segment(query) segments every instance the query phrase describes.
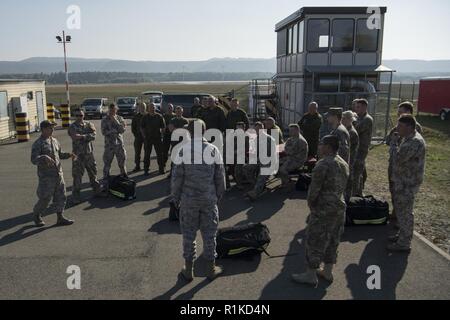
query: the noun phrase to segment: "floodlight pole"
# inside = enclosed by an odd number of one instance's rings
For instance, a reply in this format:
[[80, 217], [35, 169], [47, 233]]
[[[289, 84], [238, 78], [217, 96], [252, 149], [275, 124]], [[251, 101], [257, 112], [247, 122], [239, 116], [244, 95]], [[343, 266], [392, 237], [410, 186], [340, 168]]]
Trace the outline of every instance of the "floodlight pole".
[[[66, 45], [67, 41], [65, 31], [63, 30], [62, 42], [64, 50], [64, 55], [65, 75], [65, 80], [66, 96], [67, 104], [70, 111], [70, 100], [69, 81], [68, 69], [67, 58], [67, 54]], [[69, 41], [70, 43], [70, 38]]]

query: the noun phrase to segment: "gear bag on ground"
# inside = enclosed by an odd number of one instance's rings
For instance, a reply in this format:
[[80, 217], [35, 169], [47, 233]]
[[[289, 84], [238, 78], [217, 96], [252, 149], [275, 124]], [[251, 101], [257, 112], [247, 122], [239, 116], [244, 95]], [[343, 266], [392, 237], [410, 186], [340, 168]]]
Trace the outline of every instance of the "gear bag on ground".
[[363, 197], [351, 197], [347, 204], [346, 217], [346, 226], [361, 225], [384, 225], [388, 223], [389, 217], [389, 204], [385, 201], [379, 199], [373, 196], [367, 196]]
[[217, 238], [217, 253], [219, 258], [230, 258], [256, 255], [264, 252], [267, 254], [266, 250], [271, 241], [269, 230], [266, 225], [259, 223], [255, 224], [251, 223], [249, 224], [221, 229], [218, 231]]

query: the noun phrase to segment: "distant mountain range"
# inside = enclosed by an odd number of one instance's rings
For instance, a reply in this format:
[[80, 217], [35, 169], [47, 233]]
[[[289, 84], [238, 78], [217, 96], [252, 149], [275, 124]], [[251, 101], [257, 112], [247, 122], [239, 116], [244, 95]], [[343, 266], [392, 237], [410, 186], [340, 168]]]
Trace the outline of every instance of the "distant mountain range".
[[[262, 73], [272, 75], [276, 73], [276, 59], [228, 58], [215, 58], [203, 61], [139, 61], [104, 59], [69, 58], [69, 72], [74, 73], [99, 72], [103, 73], [120, 72], [146, 74], [170, 74], [174, 73], [185, 74], [203, 74], [207, 73], [226, 74], [234, 74], [232, 79], [236, 78], [236, 74]], [[434, 60], [430, 61], [420, 60], [398, 60], [385, 60], [383, 64], [397, 71], [394, 77], [394, 81], [413, 81], [428, 76], [437, 76], [450, 75], [450, 60]], [[30, 75], [34, 78], [39, 77], [39, 74], [53, 74], [62, 72], [64, 64], [62, 58], [40, 57], [35, 57], [20, 61], [0, 61], [0, 76], [9, 77], [19, 77], [23, 75]], [[178, 78], [185, 78], [181, 74]], [[223, 78], [219, 74], [218, 78]]]
[[[184, 72], [188, 73], [207, 72], [225, 72], [229, 73], [242, 72], [275, 72], [276, 63], [275, 59], [246, 59], [242, 58], [234, 59], [229, 58], [219, 59], [216, 58], [204, 61], [131, 61], [127, 60], [95, 59], [68, 58], [70, 72], [119, 72], [142, 73], [167, 73]], [[20, 61], [0, 61], [0, 74], [22, 74], [45, 73], [53, 73], [63, 71], [64, 64], [62, 58], [40, 58], [36, 57]]]

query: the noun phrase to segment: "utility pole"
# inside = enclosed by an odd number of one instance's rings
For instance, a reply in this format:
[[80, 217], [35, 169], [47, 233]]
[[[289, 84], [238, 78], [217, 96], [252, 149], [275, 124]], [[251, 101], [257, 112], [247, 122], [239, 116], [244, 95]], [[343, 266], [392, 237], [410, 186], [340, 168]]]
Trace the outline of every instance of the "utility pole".
[[67, 35], [67, 37], [64, 30], [61, 38], [61, 36], [57, 36], [56, 38], [58, 41], [58, 43], [63, 44], [64, 52], [65, 75], [66, 98], [69, 109], [70, 111], [70, 101], [69, 82], [68, 70], [67, 57], [66, 43], [71, 43], [71, 36]]

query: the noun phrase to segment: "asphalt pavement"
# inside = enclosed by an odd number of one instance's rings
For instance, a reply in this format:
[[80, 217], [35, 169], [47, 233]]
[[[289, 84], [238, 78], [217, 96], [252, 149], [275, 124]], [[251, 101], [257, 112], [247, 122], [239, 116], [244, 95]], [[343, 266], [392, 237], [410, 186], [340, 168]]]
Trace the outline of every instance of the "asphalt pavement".
[[[35, 229], [30, 217], [36, 200], [37, 175], [35, 166], [30, 163], [31, 144], [39, 135], [34, 133], [30, 142], [21, 144], [13, 143], [0, 146], [0, 299], [238, 299], [450, 299], [450, 261], [417, 238], [413, 239], [413, 251], [409, 254], [391, 254], [386, 251], [387, 236], [394, 231], [388, 226], [347, 228], [340, 245], [339, 260], [335, 270], [335, 282], [330, 285], [322, 281], [316, 289], [292, 283], [290, 274], [305, 271], [304, 245], [305, 223], [308, 212], [305, 193], [294, 191], [288, 192], [278, 189], [276, 180], [270, 185], [271, 191], [255, 203], [246, 200], [241, 191], [232, 188], [220, 204], [221, 228], [251, 222], [263, 222], [270, 228], [272, 242], [268, 249], [270, 256], [263, 255], [249, 259], [219, 261], [225, 268], [225, 275], [212, 283], [205, 279], [204, 261], [200, 257], [195, 266], [195, 280], [188, 285], [177, 276], [182, 266], [181, 237], [178, 224], [168, 221], [169, 208], [168, 204], [169, 180], [157, 174], [156, 159], [152, 158], [152, 175], [147, 178], [140, 173], [131, 175], [138, 183], [136, 200], [127, 202], [114, 198], [94, 198], [85, 176], [82, 204], [67, 208], [66, 215], [76, 221], [71, 227], [55, 227], [56, 217], [51, 207], [45, 217], [46, 228]], [[81, 290], [68, 290], [67, 283], [69, 266], [78, 266], [81, 271]], [[129, 127], [126, 134], [127, 164], [129, 171], [135, 166], [132, 136]], [[63, 166], [69, 202], [72, 188], [71, 161], [65, 160]], [[54, 133], [65, 151], [71, 151], [71, 142], [66, 130], [61, 129]], [[100, 173], [102, 168], [103, 137], [99, 132], [95, 145], [95, 152]], [[372, 270], [380, 270], [380, 288], [373, 288], [375, 274]], [[113, 163], [113, 174], [118, 174], [117, 163]], [[100, 122], [96, 120], [95, 125], [100, 131]], [[200, 253], [202, 245], [198, 236]]]

